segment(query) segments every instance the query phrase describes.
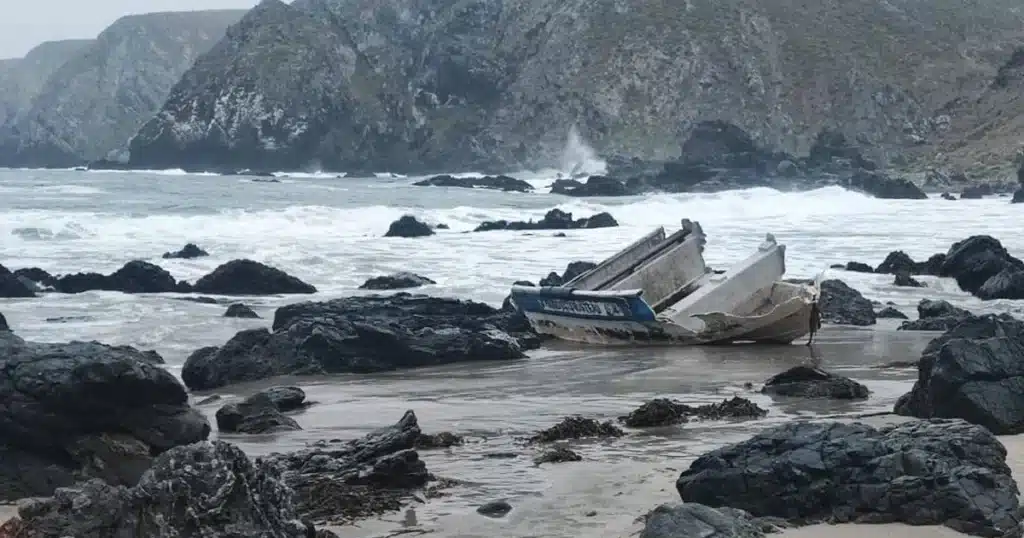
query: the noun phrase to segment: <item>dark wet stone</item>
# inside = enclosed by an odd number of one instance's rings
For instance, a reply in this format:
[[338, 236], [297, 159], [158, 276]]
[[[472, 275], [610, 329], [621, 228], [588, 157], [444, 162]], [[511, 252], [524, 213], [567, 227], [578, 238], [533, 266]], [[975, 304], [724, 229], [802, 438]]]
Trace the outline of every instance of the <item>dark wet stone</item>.
[[423, 450], [449, 448], [455, 446], [459, 446], [463, 445], [465, 441], [463, 437], [450, 432], [443, 432], [436, 434], [421, 434], [416, 441], [415, 448]]
[[907, 287], [922, 288], [927, 286], [912, 277], [909, 272], [900, 272], [895, 275], [893, 285], [899, 287]]
[[766, 381], [764, 386], [761, 390], [762, 393], [773, 395], [806, 398], [851, 399], [865, 399], [869, 397], [870, 391], [866, 386], [849, 378], [830, 373], [819, 369], [805, 366], [797, 366], [774, 376]]
[[943, 524], [959, 531], [980, 536], [1012, 536], [1019, 522], [1018, 490], [1006, 462], [1006, 449], [990, 431], [959, 420], [911, 422], [878, 429], [862, 424], [796, 422], [765, 430], [745, 442], [729, 445], [701, 456], [677, 480], [676, 487], [683, 501], [715, 507], [727, 506], [745, 510], [756, 516], [781, 517], [794, 523], [843, 522], [877, 523], [904, 522], [916, 525]]
[[858, 291], [850, 287], [841, 280], [832, 279], [821, 282], [819, 305], [822, 321], [826, 323], [845, 325], [865, 326], [877, 324], [877, 320], [871, 302]]
[[223, 264], [210, 273], [197, 280], [193, 287], [195, 292], [225, 295], [249, 295], [254, 296], [284, 294], [309, 294], [318, 292], [315, 287], [278, 269], [247, 259], [240, 259]]
[[1017, 300], [1024, 299], [1024, 269], [1016, 268], [1006, 268], [986, 281], [977, 292], [976, 296], [984, 300], [1004, 299]]
[[693, 406], [665, 398], [654, 399], [645, 403], [628, 415], [619, 418], [626, 426], [636, 428], [665, 426], [687, 422], [692, 418], [708, 420], [760, 418], [768, 412], [745, 398], [734, 397], [718, 403]]
[[57, 489], [52, 498], [33, 500], [21, 506], [14, 536], [21, 538], [55, 538], [59, 537], [92, 538], [175, 537], [187, 532], [189, 536], [273, 538], [306, 538], [317, 531], [299, 520], [292, 499], [292, 492], [284, 483], [276, 466], [257, 460], [254, 464], [239, 448], [216, 440], [175, 448], [158, 457], [136, 486], [128, 488], [93, 480], [72, 487]]
[[1014, 192], [1010, 203], [1015, 204], [1024, 203], [1024, 187], [1021, 187]]
[[558, 209], [552, 209], [539, 221], [487, 221], [479, 225], [474, 231], [481, 232], [499, 230], [554, 230], [577, 229], [587, 229], [613, 227], [618, 227], [618, 222], [607, 212], [598, 213], [588, 218], [573, 219], [573, 215]]
[[202, 406], [211, 404], [220, 401], [222, 397], [218, 395], [212, 395], [210, 396], [198, 401], [194, 405], [198, 406]]
[[25, 284], [17, 275], [10, 271], [2, 265], [0, 265], [0, 298], [29, 298], [37, 296], [35, 291]]
[[869, 273], [873, 273], [874, 269], [869, 265], [861, 262], [851, 261], [845, 265], [844, 270], [852, 272]]
[[900, 399], [895, 408], [896, 413], [923, 418], [959, 418], [984, 426], [998, 435], [1024, 433], [1024, 363], [1020, 359], [1024, 354], [1024, 323], [1007, 315], [997, 316], [969, 317], [927, 345], [918, 364], [918, 379], [910, 393]]
[[556, 463], [575, 462], [582, 461], [582, 458], [579, 454], [564, 446], [557, 446], [547, 450], [533, 460], [536, 465], [548, 463]]
[[251, 307], [241, 303], [235, 303], [230, 305], [224, 313], [223, 317], [236, 318], [259, 319], [260, 317]]
[[[14, 275], [20, 277], [24, 283], [26, 279], [41, 286], [52, 288], [56, 288], [57, 279], [46, 271], [39, 268], [31, 267], [33, 268], [23, 268], [14, 271]], [[0, 273], [2, 273], [4, 269], [0, 269]]]
[[204, 250], [193, 243], [187, 243], [181, 250], [174, 252], [165, 252], [161, 257], [165, 259], [192, 259], [209, 256], [209, 253]]
[[493, 518], [502, 518], [510, 512], [512, 511], [512, 507], [508, 502], [501, 500], [503, 501], [493, 501], [478, 507], [477, 512], [482, 515]]
[[540, 432], [529, 439], [533, 443], [549, 443], [563, 440], [578, 439], [591, 437], [606, 438], [615, 438], [623, 436], [625, 432], [610, 421], [603, 422], [578, 416], [565, 417], [559, 424]]
[[989, 279], [998, 275], [1005, 270], [1017, 271], [1024, 270], [1024, 262], [1010, 255], [1000, 242], [991, 236], [981, 235], [970, 237], [951, 246], [940, 269], [940, 276], [955, 278], [961, 289], [976, 295]]
[[220, 408], [216, 413], [215, 417], [219, 431], [226, 433], [260, 434], [284, 431], [293, 431], [302, 429], [295, 420], [283, 414], [277, 404], [267, 394], [258, 393], [239, 403], [228, 404]]
[[11, 331], [11, 330], [6, 319], [3, 315], [1, 311], [0, 314], [0, 331]]
[[375, 290], [392, 290], [414, 288], [429, 285], [436, 284], [436, 282], [428, 278], [409, 272], [400, 272], [389, 275], [374, 277], [369, 279], [359, 287], [360, 289]]
[[893, 307], [887, 307], [876, 313], [876, 318], [881, 319], [909, 319], [908, 316], [897, 309]]
[[964, 309], [955, 306], [944, 300], [935, 301], [923, 298], [919, 303], [917, 308], [919, 316], [917, 320], [903, 322], [898, 330], [927, 331], [946, 331], [952, 329], [966, 319], [973, 317], [972, 313]]
[[391, 223], [384, 237], [399, 237], [410, 238], [430, 236], [435, 234], [434, 230], [428, 225], [409, 215], [406, 215]]
[[883, 173], [876, 171], [861, 170], [856, 171], [845, 183], [848, 188], [866, 193], [877, 198], [886, 199], [927, 199], [928, 197], [916, 184], [904, 178], [892, 178]]
[[673, 503], [661, 505], [644, 517], [645, 524], [638, 538], [764, 538], [767, 532], [774, 532], [781, 527], [767, 518], [757, 518], [745, 511], [729, 507], [713, 508], [697, 503]]
[[125, 293], [162, 293], [177, 292], [182, 290], [180, 284], [165, 270], [153, 264], [147, 262], [136, 260], [127, 263], [119, 270], [109, 275], [103, 275], [95, 273], [80, 273], [62, 276], [56, 280], [55, 287], [58, 291], [65, 293], [79, 293], [96, 290], [105, 291], [119, 291]]
[[440, 175], [412, 183], [416, 186], [435, 186], [446, 187], [479, 188], [499, 190], [507, 192], [533, 192], [533, 187], [529, 183], [512, 177], [502, 175], [496, 176], [472, 177], [456, 177], [449, 175]]
[[942, 192], [941, 197], [942, 199], [950, 201], [955, 201], [959, 199], [956, 196], [952, 194], [947, 192]]

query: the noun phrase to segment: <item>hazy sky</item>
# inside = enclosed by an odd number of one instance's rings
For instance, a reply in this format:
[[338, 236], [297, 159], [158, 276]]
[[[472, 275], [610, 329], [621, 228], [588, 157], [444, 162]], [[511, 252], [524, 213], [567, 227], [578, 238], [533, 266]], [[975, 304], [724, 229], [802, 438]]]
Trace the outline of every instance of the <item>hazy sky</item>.
[[259, 0], [0, 0], [0, 58], [20, 57], [40, 42], [76, 38], [92, 38], [122, 15], [163, 11], [183, 11], [203, 9], [236, 8], [248, 8], [257, 4]]

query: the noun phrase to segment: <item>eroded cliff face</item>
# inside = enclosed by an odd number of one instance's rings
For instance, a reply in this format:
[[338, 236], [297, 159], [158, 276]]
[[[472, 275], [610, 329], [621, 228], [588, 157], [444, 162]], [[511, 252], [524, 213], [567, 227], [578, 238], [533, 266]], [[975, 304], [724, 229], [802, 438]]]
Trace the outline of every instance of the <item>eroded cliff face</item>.
[[93, 40], [65, 40], [63, 41], [44, 42], [30, 50], [23, 58], [0, 60], [0, 125], [4, 124], [8, 119], [27, 109], [50, 75], [62, 65], [90, 44]]
[[182, 79], [161, 111], [132, 141], [132, 163], [280, 168], [313, 165], [342, 169], [403, 170], [503, 169], [556, 163], [573, 124], [600, 153], [666, 160], [679, 157], [682, 140], [702, 121], [721, 120], [741, 127], [762, 147], [803, 156], [823, 129], [840, 131], [882, 163], [907, 148], [932, 144], [951, 124], [942, 107], [951, 100], [983, 91], [1024, 36], [1024, 14], [1017, 0], [412, 0], [382, 4], [371, 0], [297, 0], [291, 5], [265, 0]]
[[87, 160], [105, 157], [111, 152], [125, 147], [131, 137], [163, 104], [171, 88], [201, 54], [205, 52], [223, 37], [224, 30], [245, 13], [238, 10], [146, 14], [123, 17], [102, 32], [95, 40], [53, 71], [32, 98], [30, 105], [7, 120], [0, 130], [0, 164], [21, 166], [71, 166]]

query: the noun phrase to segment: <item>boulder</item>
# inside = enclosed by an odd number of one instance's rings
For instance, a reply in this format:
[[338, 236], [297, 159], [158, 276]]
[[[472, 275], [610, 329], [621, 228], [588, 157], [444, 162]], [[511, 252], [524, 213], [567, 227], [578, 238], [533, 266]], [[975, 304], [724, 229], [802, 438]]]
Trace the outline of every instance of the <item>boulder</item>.
[[165, 293], [187, 291], [174, 279], [170, 273], [160, 267], [145, 261], [136, 260], [127, 263], [118, 270], [108, 276], [97, 273], [79, 273], [66, 275], [56, 279], [54, 287], [60, 292], [74, 294], [90, 291], [117, 291], [125, 293]]
[[186, 390], [176, 378], [159, 364], [163, 361], [154, 353], [144, 353], [127, 346], [112, 347], [93, 342], [43, 343], [27, 342], [9, 332], [0, 332], [0, 414], [0, 492], [0, 500], [52, 494], [55, 487], [69, 485], [79, 478], [97, 477], [114, 484], [134, 485], [152, 457], [173, 447], [206, 439], [210, 431], [209, 424], [200, 413], [189, 406]]
[[318, 292], [315, 287], [278, 269], [248, 259], [232, 260], [221, 265], [212, 272], [198, 279], [193, 287], [194, 292], [224, 295], [247, 295], [254, 296], [284, 294], [310, 294]]
[[766, 526], [772, 532], [778, 525], [767, 518], [757, 518], [745, 511], [729, 507], [713, 508], [697, 503], [672, 503], [661, 505], [645, 516], [644, 527], [638, 538], [764, 538]]
[[986, 281], [976, 292], [976, 296], [984, 300], [1003, 299], [1017, 300], [1024, 299], [1024, 269], [1018, 268], [1005, 268], [997, 274]]
[[607, 212], [598, 213], [588, 218], [573, 219], [572, 213], [567, 213], [556, 208], [549, 211], [541, 220], [536, 222], [532, 221], [485, 221], [473, 231], [478, 232], [501, 230], [551, 230], [586, 229], [616, 227], [620, 224]]
[[822, 321], [826, 323], [845, 325], [866, 326], [876, 324], [877, 321], [871, 301], [863, 297], [860, 292], [850, 287], [838, 278], [822, 281], [820, 290], [819, 305]]
[[384, 237], [399, 237], [410, 238], [430, 236], [435, 234], [434, 230], [428, 225], [409, 215], [404, 215], [397, 220], [391, 223]]
[[421, 434], [417, 439], [415, 446], [417, 449], [424, 450], [447, 448], [455, 446], [460, 446], [464, 444], [465, 440], [462, 436], [449, 432], [442, 432], [437, 434]]
[[227, 309], [222, 317], [253, 319], [258, 319], [261, 317], [250, 307], [241, 303], [232, 303]]
[[294, 491], [297, 510], [300, 516], [312, 520], [342, 524], [400, 509], [404, 500], [411, 500], [414, 492], [428, 483], [430, 477], [425, 464], [413, 448], [421, 433], [415, 414], [408, 410], [397, 424], [374, 432], [362, 438], [345, 442], [317, 442], [313, 447], [296, 452], [272, 455], [266, 458], [282, 468], [285, 481]]
[[1014, 192], [1011, 200], [1011, 204], [1024, 203], [1024, 187], [1021, 187]]
[[908, 316], [892, 306], [886, 307], [876, 313], [876, 318], [881, 319], [901, 319], [905, 320], [908, 319]]
[[954, 195], [948, 192], [943, 192], [940, 197], [944, 200], [951, 201], [955, 201], [959, 199]]
[[902, 272], [896, 273], [893, 283], [894, 286], [901, 287], [910, 287], [919, 288], [926, 287], [926, 285], [915, 279], [911, 276], [909, 272], [904, 271]]
[[621, 429], [610, 421], [600, 422], [594, 419], [590, 419], [579, 416], [565, 417], [561, 422], [545, 430], [540, 431], [528, 440], [532, 443], [550, 443], [564, 440], [588, 438], [617, 438], [625, 434]]
[[7, 332], [11, 331], [11, 330], [6, 319], [3, 315], [1, 311], [0, 314], [0, 331], [3, 331]]
[[456, 177], [449, 175], [440, 175], [412, 183], [416, 186], [435, 186], [446, 187], [479, 188], [499, 190], [507, 192], [520, 192], [525, 193], [534, 191], [532, 185], [525, 181], [504, 175], [477, 177]]
[[562, 179], [556, 180], [551, 187], [551, 193], [577, 197], [616, 196], [626, 196], [638, 194], [642, 189], [615, 178], [604, 176], [591, 176], [584, 182]]
[[193, 243], [187, 243], [183, 248], [175, 252], [165, 252], [162, 256], [163, 259], [192, 259], [209, 256], [209, 253], [204, 250]]
[[561, 463], [582, 461], [582, 458], [579, 454], [565, 446], [556, 446], [546, 450], [534, 459], [534, 465], [540, 465], [550, 463]]
[[693, 418], [709, 420], [759, 418], [765, 416], [768, 412], [749, 400], [737, 396], [719, 403], [691, 406], [665, 398], [654, 399], [645, 403], [628, 415], [618, 419], [627, 426], [634, 428], [665, 426], [686, 422]]
[[21, 280], [17, 275], [10, 271], [2, 265], [0, 265], [0, 298], [28, 298], [35, 297], [36, 293]]
[[57, 489], [51, 498], [33, 500], [20, 506], [19, 517], [0, 530], [0, 535], [24, 538], [56, 538], [67, 536], [78, 538], [114, 538], [199, 536], [212, 537], [242, 536], [254, 538], [306, 538], [315, 534], [315, 529], [300, 520], [293, 502], [292, 492], [282, 479], [280, 470], [270, 462], [251, 460], [238, 448], [223, 441], [197, 443], [172, 449], [157, 458], [135, 487], [112, 485], [96, 479], [71, 487]]
[[1012, 536], [1020, 521], [1017, 497], [1019, 492], [1006, 461], [1006, 449], [993, 434], [981, 427], [958, 420], [937, 420], [905, 423], [877, 429], [862, 423], [796, 422], [762, 431], [747, 441], [723, 447], [697, 458], [675, 483], [682, 500], [717, 508], [727, 506], [744, 510], [758, 517], [780, 517], [795, 523], [844, 522], [876, 523], [903, 522], [915, 525], [945, 525], [962, 532], [982, 536]]
[[[16, 276], [21, 277], [22, 281], [27, 280], [37, 284], [37, 285], [55, 289], [56, 287], [57, 279], [46, 271], [35, 267], [24, 268], [13, 271]], [[0, 273], [2, 273], [4, 269], [0, 269]]]
[[870, 393], [867, 387], [849, 378], [830, 373], [819, 369], [805, 366], [797, 366], [774, 376], [766, 381], [761, 391], [762, 393], [780, 396], [807, 398], [843, 399], [847, 400], [868, 398]]
[[844, 270], [852, 272], [869, 273], [873, 273], [874, 269], [869, 265], [861, 262], [851, 261], [844, 265]]
[[360, 286], [359, 289], [374, 290], [388, 290], [407, 289], [436, 284], [436, 282], [428, 278], [409, 272], [399, 272], [393, 274], [375, 277], [369, 279]]
[[217, 411], [215, 416], [219, 432], [229, 433], [261, 434], [282, 431], [289, 431], [302, 430], [295, 420], [283, 414], [281, 407], [271, 394], [260, 392], [238, 403], [227, 404]]
[[305, 302], [277, 308], [272, 328], [241, 331], [223, 346], [202, 348], [187, 358], [181, 376], [191, 390], [206, 390], [237, 382], [257, 380], [283, 375], [317, 375], [354, 372], [364, 373], [468, 361], [507, 360], [526, 357], [522, 350], [540, 346], [536, 335], [511, 312], [503, 312], [482, 303], [401, 293], [391, 296], [350, 297], [323, 302]]
[[922, 299], [917, 306], [919, 319], [902, 323], [898, 330], [935, 331], [946, 331], [952, 329], [966, 319], [974, 317], [972, 313], [964, 309], [955, 306], [944, 300], [936, 300]]
[[892, 178], [880, 172], [861, 169], [855, 172], [846, 182], [846, 187], [881, 199], [927, 199], [928, 197], [916, 184], [904, 178]]
[[918, 378], [912, 390], [897, 402], [895, 413], [922, 418], [960, 418], [985, 427], [998, 435], [1024, 433], [1024, 363], [1020, 359], [1024, 354], [1024, 323], [1007, 315], [998, 316], [989, 315], [968, 318], [927, 345], [918, 364]]
[[507, 501], [502, 500], [500, 501], [492, 501], [478, 507], [476, 511], [480, 514], [492, 518], [501, 518], [511, 512], [513, 508]]
[[939, 276], [955, 278], [960, 288], [975, 295], [989, 279], [1008, 269], [1014, 271], [1024, 269], [1024, 262], [1010, 255], [997, 239], [986, 235], [979, 235], [970, 237], [951, 246], [940, 269]]

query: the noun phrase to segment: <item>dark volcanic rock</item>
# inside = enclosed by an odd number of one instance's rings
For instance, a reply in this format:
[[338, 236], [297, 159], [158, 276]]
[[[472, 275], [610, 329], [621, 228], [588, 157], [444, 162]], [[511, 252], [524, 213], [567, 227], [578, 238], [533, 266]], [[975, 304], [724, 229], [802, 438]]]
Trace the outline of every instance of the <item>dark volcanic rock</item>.
[[851, 261], [844, 266], [845, 271], [867, 273], [873, 273], [874, 269], [869, 265], [861, 262]]
[[151, 263], [137, 260], [127, 263], [117, 271], [109, 275], [103, 275], [96, 273], [79, 273], [63, 276], [55, 280], [55, 288], [60, 292], [73, 294], [96, 290], [107, 291], [119, 291], [125, 293], [166, 293], [184, 291], [181, 285], [165, 270]]
[[213, 271], [197, 280], [193, 287], [194, 292], [225, 295], [244, 295], [309, 294], [318, 292], [315, 287], [278, 269], [247, 259], [241, 259], [222, 264]]
[[209, 256], [209, 253], [204, 250], [193, 243], [187, 243], [183, 248], [175, 252], [165, 252], [161, 257], [165, 259], [191, 259]]
[[797, 366], [774, 376], [765, 382], [761, 392], [767, 394], [805, 398], [852, 399], [865, 399], [869, 397], [870, 392], [867, 387], [849, 378], [837, 375], [815, 368], [803, 366]]
[[910, 287], [921, 288], [926, 286], [912, 277], [909, 272], [900, 272], [895, 275], [893, 285], [899, 287]]
[[766, 534], [765, 529], [774, 532], [780, 525], [768, 518], [756, 518], [749, 513], [735, 508], [723, 507], [717, 509], [696, 503], [675, 503], [661, 505], [645, 516], [645, 526], [638, 538], [764, 538]]
[[892, 251], [886, 257], [883, 262], [873, 271], [880, 274], [895, 274], [907, 273], [912, 275], [921, 274], [921, 266], [903, 251]]
[[1024, 203], [1024, 186], [1015, 191], [1011, 199], [1011, 204]]
[[434, 230], [428, 225], [409, 215], [406, 215], [391, 223], [384, 237], [399, 237], [410, 238], [430, 236], [435, 234]]
[[956, 196], [952, 194], [947, 192], [943, 192], [941, 195], [941, 198], [948, 201], [955, 201], [959, 199]]
[[745, 510], [756, 516], [778, 516], [797, 523], [828, 522], [905, 522], [915, 525], [942, 524], [966, 533], [982, 536], [1008, 536], [1019, 523], [1018, 490], [1006, 462], [1006, 450], [996, 437], [981, 427], [955, 420], [906, 423], [879, 429], [863, 424], [797, 422], [766, 430], [746, 441], [703, 454], [680, 476], [676, 485], [683, 501], [715, 507], [728, 506]]
[[281, 472], [274, 464], [259, 460], [252, 462], [238, 447], [215, 440], [175, 448], [158, 457], [136, 486], [130, 488], [107, 484], [99, 480], [92, 480], [71, 488], [59, 488], [52, 498], [33, 500], [19, 509], [20, 519], [13, 522], [16, 531], [11, 535], [23, 538], [57, 538], [68, 536], [87, 538], [177, 537], [181, 536], [275, 538], [306, 538], [316, 531], [298, 518], [290, 490], [281, 479]]
[[295, 492], [296, 507], [300, 516], [312, 520], [344, 523], [400, 509], [404, 500], [410, 498], [415, 489], [424, 487], [430, 478], [426, 466], [413, 448], [421, 433], [414, 413], [408, 410], [400, 421], [393, 426], [379, 430], [359, 439], [341, 443], [319, 442], [311, 448], [292, 453], [270, 455], [269, 459], [284, 469], [284, 480]]
[[[589, 261], [575, 261], [569, 263], [564, 271], [560, 276], [558, 273], [552, 272], [547, 276], [539, 280], [538, 285], [544, 287], [555, 287], [564, 285], [579, 276], [597, 267], [597, 264]], [[526, 284], [532, 285], [528, 281]]]
[[545, 451], [534, 459], [534, 464], [539, 465], [547, 463], [556, 463], [575, 462], [582, 461], [582, 458], [579, 454], [565, 446], [557, 446]]
[[840, 280], [830, 279], [822, 282], [819, 303], [822, 320], [826, 323], [861, 326], [874, 325], [877, 321], [871, 301], [863, 297], [860, 292], [850, 287]]
[[247, 305], [240, 303], [234, 303], [229, 306], [223, 315], [223, 317], [236, 318], [259, 319], [261, 317]]
[[97, 477], [116, 484], [133, 485], [150, 461], [150, 456], [173, 447], [206, 439], [211, 428], [203, 416], [189, 406], [185, 389], [175, 377], [159, 365], [159, 357], [125, 346], [113, 347], [95, 343], [76, 342], [56, 344], [27, 342], [8, 332], [0, 332], [0, 412], [0, 449], [5, 453], [0, 459], [0, 499], [10, 500], [23, 497], [53, 494], [53, 487], [70, 485], [76, 477]]
[[972, 313], [964, 309], [956, 307], [944, 300], [936, 300], [922, 299], [917, 306], [919, 319], [905, 322], [900, 325], [899, 330], [936, 331], [946, 331], [955, 327], [966, 319], [974, 317]]
[[418, 449], [425, 450], [447, 448], [463, 445], [465, 441], [463, 437], [450, 432], [442, 432], [437, 434], [422, 434], [417, 438], [415, 446]]
[[531, 220], [526, 222], [516, 221], [511, 222], [502, 220], [498, 221], [486, 221], [478, 226], [474, 231], [479, 232], [499, 230], [550, 230], [583, 229], [614, 227], [618, 226], [617, 221], [609, 214], [605, 212], [599, 213], [587, 218], [573, 219], [573, 214], [556, 209], [552, 209], [539, 221], [535, 222]]
[[578, 416], [565, 417], [560, 423], [538, 433], [529, 439], [531, 443], [548, 443], [565, 440], [593, 437], [604, 438], [624, 436], [624, 432], [610, 421], [603, 422]]
[[876, 318], [881, 319], [908, 319], [908, 316], [897, 309], [893, 307], [886, 307], [876, 313]]
[[7, 332], [11, 331], [11, 330], [6, 319], [3, 315], [1, 311], [0, 314], [0, 331], [7, 331]]
[[29, 287], [14, 273], [10, 271], [2, 265], [0, 265], [0, 298], [28, 298], [36, 296], [35, 292]]
[[[25, 279], [43, 286], [56, 289], [57, 279], [46, 271], [35, 267], [30, 268], [24, 268], [13, 271], [15, 275], [22, 278], [24, 283], [24, 279]], [[2, 266], [0, 266], [0, 273], [3, 272]]]
[[439, 175], [413, 183], [414, 186], [436, 186], [447, 187], [480, 188], [500, 190], [508, 192], [533, 192], [533, 187], [529, 183], [512, 177], [502, 175], [498, 176], [470, 177], [456, 177], [449, 175]]
[[626, 196], [636, 194], [642, 191], [638, 186], [629, 184], [614, 178], [603, 176], [591, 176], [584, 182], [561, 179], [553, 182], [550, 193], [578, 197], [613, 196]]
[[503, 312], [481, 303], [400, 293], [392, 296], [351, 297], [322, 302], [306, 302], [283, 306], [276, 311], [272, 331], [260, 329], [239, 332], [223, 346], [200, 349], [187, 358], [181, 377], [192, 390], [205, 390], [237, 382], [264, 379], [280, 375], [314, 375], [349, 372], [372, 372], [466, 361], [507, 360], [525, 357], [523, 350], [540, 345], [529, 327], [523, 327], [513, 312]]
[[1024, 268], [1006, 268], [994, 276], [988, 279], [976, 292], [976, 296], [984, 300], [1001, 299], [1006, 299], [1017, 300], [1024, 299]]
[[999, 241], [990, 236], [981, 235], [970, 237], [951, 246], [940, 269], [940, 276], [955, 278], [961, 289], [976, 295], [989, 279], [1008, 269], [1012, 271], [1024, 270], [1024, 262], [1010, 255]]
[[659, 398], [646, 402], [628, 415], [619, 418], [626, 426], [636, 428], [664, 426], [686, 422], [691, 418], [714, 420], [737, 418], [742, 419], [764, 417], [768, 412], [749, 400], [737, 396], [719, 403], [691, 406], [665, 398]]
[[998, 435], [1024, 433], [1024, 363], [1020, 359], [1024, 354], [1024, 322], [1005, 316], [989, 316], [968, 318], [927, 345], [918, 364], [918, 379], [911, 392], [900, 399], [895, 408], [896, 413], [924, 418], [960, 418], [984, 426]]
[[409, 272], [399, 272], [394, 274], [370, 278], [359, 287], [360, 289], [375, 290], [392, 290], [414, 288], [429, 285], [436, 284], [436, 282], [428, 278]]
[[[236, 404], [229, 404], [222, 407], [217, 411], [215, 416], [219, 432], [234, 433], [259, 434], [280, 431], [292, 431], [302, 429], [296, 421], [282, 413], [287, 410], [279, 402], [272, 393], [260, 392]], [[306, 397], [303, 392], [299, 403]]]
[[492, 501], [478, 507], [476, 511], [482, 515], [493, 518], [501, 518], [503, 517], [512, 511], [512, 506], [506, 501]]
[[863, 170], [864, 169], [855, 172], [849, 179], [846, 184], [848, 188], [866, 193], [877, 198], [888, 199], [927, 199], [928, 195], [912, 182], [903, 178], [892, 178], [880, 172]]

